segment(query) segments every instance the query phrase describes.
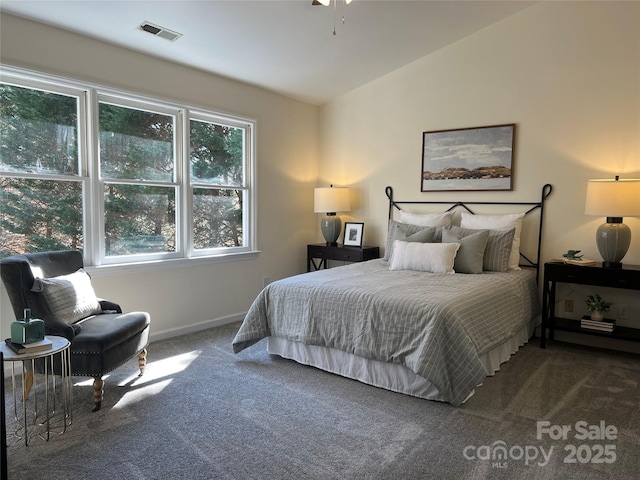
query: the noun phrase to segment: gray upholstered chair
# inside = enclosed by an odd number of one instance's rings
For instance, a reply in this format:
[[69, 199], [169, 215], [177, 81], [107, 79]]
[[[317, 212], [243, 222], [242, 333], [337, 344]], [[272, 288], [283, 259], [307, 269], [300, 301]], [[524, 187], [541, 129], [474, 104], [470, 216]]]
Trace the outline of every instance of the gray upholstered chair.
[[71, 375], [94, 377], [93, 389], [94, 411], [100, 410], [103, 394], [103, 376], [137, 355], [141, 376], [146, 363], [146, 349], [148, 345], [150, 320], [149, 314], [145, 312], [122, 313], [120, 306], [114, 303], [96, 298], [88, 275], [84, 272], [82, 254], [77, 250], [27, 254], [8, 257], [0, 260], [0, 274], [11, 302], [16, 318], [21, 319], [25, 308], [30, 308], [33, 317], [45, 321], [45, 334], [66, 337], [71, 343]]

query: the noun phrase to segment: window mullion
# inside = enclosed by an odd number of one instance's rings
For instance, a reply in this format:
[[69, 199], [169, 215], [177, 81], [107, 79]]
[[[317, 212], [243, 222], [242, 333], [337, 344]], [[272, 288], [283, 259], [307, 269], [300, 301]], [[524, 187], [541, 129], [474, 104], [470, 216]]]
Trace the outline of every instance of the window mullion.
[[257, 153], [255, 149], [255, 139], [257, 135], [255, 122], [252, 122], [246, 125], [245, 133], [243, 159], [244, 177], [244, 185], [246, 189], [244, 193], [245, 206], [243, 227], [248, 234], [248, 239], [247, 246], [252, 250], [257, 248], [258, 242], [257, 234], [258, 230], [257, 219], [257, 199], [256, 164], [255, 160]]
[[103, 262], [104, 256], [104, 192], [100, 176], [99, 161], [99, 139], [98, 98], [96, 90], [89, 90], [88, 95], [86, 120], [87, 124], [87, 165], [89, 178], [86, 199], [88, 206], [85, 213], [87, 227], [85, 231], [86, 237], [86, 250], [85, 255], [90, 265], [100, 266]]
[[180, 222], [180, 238], [182, 242], [182, 249], [186, 257], [192, 256], [193, 252], [193, 208], [192, 204], [193, 194], [190, 171], [190, 121], [188, 108], [181, 111], [180, 120], [180, 147], [178, 150], [178, 171], [181, 177], [180, 208], [178, 217]]

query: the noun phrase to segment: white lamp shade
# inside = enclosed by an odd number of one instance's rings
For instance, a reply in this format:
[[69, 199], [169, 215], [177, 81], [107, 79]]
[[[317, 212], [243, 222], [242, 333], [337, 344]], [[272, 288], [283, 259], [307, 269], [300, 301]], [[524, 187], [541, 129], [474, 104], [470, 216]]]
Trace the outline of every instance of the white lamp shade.
[[619, 217], [640, 216], [640, 179], [621, 179], [617, 180], [609, 179], [594, 179], [588, 181], [585, 208], [585, 215], [612, 217]]
[[[332, 0], [318, 0], [318, 2], [324, 6], [329, 6], [331, 1]], [[345, 0], [345, 2], [347, 5], [351, 3], [352, 0]]]
[[314, 189], [314, 213], [327, 213], [346, 212], [350, 211], [350, 204], [349, 189], [342, 187], [319, 187]]

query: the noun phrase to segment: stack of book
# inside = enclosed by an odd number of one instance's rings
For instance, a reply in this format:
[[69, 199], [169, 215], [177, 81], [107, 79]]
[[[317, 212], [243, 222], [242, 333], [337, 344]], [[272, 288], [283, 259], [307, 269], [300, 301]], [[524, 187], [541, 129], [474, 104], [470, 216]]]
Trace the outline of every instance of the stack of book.
[[13, 351], [18, 354], [25, 354], [34, 353], [51, 349], [53, 344], [52, 341], [46, 338], [40, 341], [33, 342], [25, 344], [16, 343], [12, 342], [10, 338], [5, 339], [5, 344]]
[[581, 320], [581, 328], [595, 330], [605, 332], [613, 332], [615, 325], [615, 320], [608, 319], [596, 320], [591, 320], [589, 316], [583, 316]]

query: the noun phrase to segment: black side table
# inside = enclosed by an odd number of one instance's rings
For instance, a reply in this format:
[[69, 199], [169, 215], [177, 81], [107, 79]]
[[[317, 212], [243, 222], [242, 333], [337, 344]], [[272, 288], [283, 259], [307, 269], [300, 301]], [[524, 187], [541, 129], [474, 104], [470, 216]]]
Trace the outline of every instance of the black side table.
[[630, 265], [624, 265], [620, 268], [606, 268], [599, 264], [583, 266], [560, 263], [548, 262], [544, 266], [543, 303], [540, 346], [545, 349], [546, 332], [549, 328], [549, 339], [553, 340], [554, 330], [571, 331], [571, 332], [640, 342], [640, 329], [615, 326], [614, 332], [603, 332], [581, 328], [579, 320], [555, 317], [556, 283], [566, 283], [635, 290], [640, 290], [640, 266]]
[[[307, 245], [307, 272], [316, 271], [322, 268], [328, 268], [328, 260], [344, 261], [351, 262], [361, 262], [377, 258], [379, 258], [379, 247], [375, 246], [352, 247], [340, 244], [333, 246], [324, 243], [320, 244], [313, 244]], [[317, 264], [316, 259], [320, 261]]]

